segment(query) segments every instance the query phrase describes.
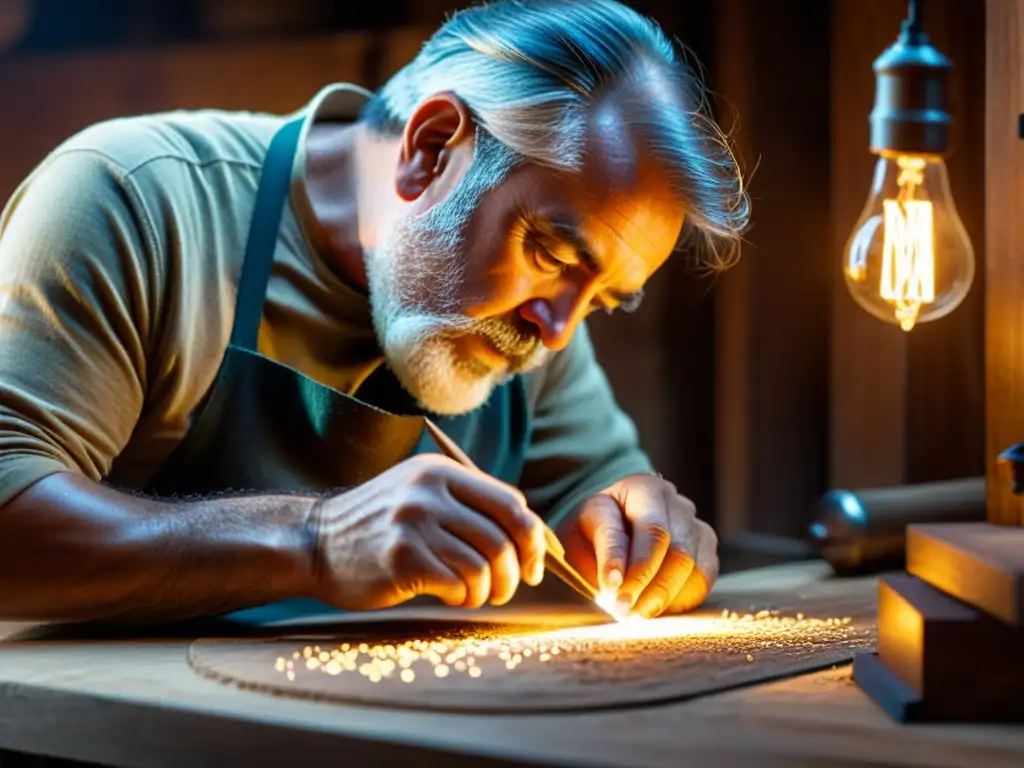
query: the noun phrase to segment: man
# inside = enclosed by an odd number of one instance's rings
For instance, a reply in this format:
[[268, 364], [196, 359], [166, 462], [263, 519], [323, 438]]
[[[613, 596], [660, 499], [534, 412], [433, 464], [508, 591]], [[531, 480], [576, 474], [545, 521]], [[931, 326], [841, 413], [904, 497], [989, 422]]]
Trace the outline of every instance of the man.
[[[116, 120], [86, 129], [49, 155], [8, 201], [0, 230], [0, 618], [45, 620], [186, 618], [310, 597], [346, 611], [390, 607], [422, 594], [465, 608], [506, 603], [522, 581], [535, 586], [543, 572], [542, 515], [558, 530], [571, 564], [643, 617], [687, 610], [702, 602], [717, 575], [716, 539], [686, 498], [653, 471], [594, 357], [583, 321], [592, 310], [635, 310], [644, 285], [687, 234], [697, 235], [720, 263], [747, 223], [747, 203], [739, 173], [719, 130], [702, 111], [697, 84], [656, 25], [612, 0], [498, 2], [456, 14], [376, 95], [346, 84], [328, 87], [297, 115], [282, 117], [205, 111]], [[422, 429], [424, 413], [432, 415], [480, 466], [477, 472], [441, 457]]]

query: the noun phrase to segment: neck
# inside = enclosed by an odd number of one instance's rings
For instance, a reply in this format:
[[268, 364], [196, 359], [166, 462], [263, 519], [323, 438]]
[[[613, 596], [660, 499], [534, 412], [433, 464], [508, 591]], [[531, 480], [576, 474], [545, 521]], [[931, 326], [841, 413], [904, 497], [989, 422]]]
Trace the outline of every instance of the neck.
[[357, 124], [341, 125], [313, 125], [308, 136], [306, 147], [306, 185], [313, 216], [311, 237], [318, 250], [333, 259], [333, 265], [345, 281], [355, 288], [366, 291], [367, 285], [361, 228], [364, 224], [360, 217], [360, 144], [365, 140], [363, 127]]

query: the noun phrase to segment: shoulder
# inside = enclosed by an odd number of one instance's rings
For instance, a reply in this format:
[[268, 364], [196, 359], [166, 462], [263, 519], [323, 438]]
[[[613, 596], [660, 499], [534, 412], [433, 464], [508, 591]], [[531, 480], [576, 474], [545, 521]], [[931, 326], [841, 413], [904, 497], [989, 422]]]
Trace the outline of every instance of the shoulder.
[[113, 119], [94, 124], [67, 139], [50, 154], [48, 161], [69, 154], [84, 154], [101, 158], [125, 176], [135, 175], [152, 163], [164, 160], [191, 166], [204, 166], [218, 163], [260, 167], [274, 130], [284, 121], [280, 117], [243, 112], [203, 110], [170, 112]]
[[[243, 174], [249, 183], [257, 175], [274, 132], [284, 119], [272, 115], [212, 111], [174, 112], [115, 119], [97, 123], [68, 138], [49, 153], [23, 181], [5, 206], [5, 219], [26, 208], [47, 218], [102, 215], [105, 211], [150, 208], [154, 211], [175, 209], [174, 202], [196, 201], [195, 187], [213, 184], [228, 193], [235, 187], [233, 175]], [[227, 169], [217, 177], [218, 169]]]

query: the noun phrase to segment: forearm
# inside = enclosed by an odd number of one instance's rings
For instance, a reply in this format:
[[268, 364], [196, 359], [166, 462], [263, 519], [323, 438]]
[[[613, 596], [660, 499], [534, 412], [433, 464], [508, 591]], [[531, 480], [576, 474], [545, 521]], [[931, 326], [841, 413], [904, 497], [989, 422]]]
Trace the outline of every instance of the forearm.
[[131, 496], [73, 474], [56, 474], [39, 481], [0, 510], [0, 619], [54, 621], [111, 619], [137, 621], [163, 621], [219, 614], [309, 593], [312, 576], [312, 537], [307, 522], [314, 499], [294, 496], [221, 497], [187, 502], [168, 502]]

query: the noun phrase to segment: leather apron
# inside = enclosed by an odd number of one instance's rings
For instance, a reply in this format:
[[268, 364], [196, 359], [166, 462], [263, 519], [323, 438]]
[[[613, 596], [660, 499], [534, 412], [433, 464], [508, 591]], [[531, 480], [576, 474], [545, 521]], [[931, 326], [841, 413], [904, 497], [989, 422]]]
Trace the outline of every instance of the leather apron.
[[[383, 363], [351, 397], [257, 352], [257, 339], [283, 211], [288, 200], [293, 164], [304, 118], [299, 117], [285, 124], [273, 137], [262, 172], [244, 258], [231, 337], [216, 378], [186, 436], [160, 468], [144, 491], [157, 496], [207, 495], [230, 492], [325, 493], [361, 484], [415, 453], [441, 452], [423, 426], [422, 412]], [[519, 481], [531, 430], [525, 386], [518, 377], [495, 390], [485, 405], [467, 415], [434, 419], [485, 472], [513, 485]], [[314, 600], [298, 599], [230, 614], [229, 619], [260, 623], [333, 610]]]

